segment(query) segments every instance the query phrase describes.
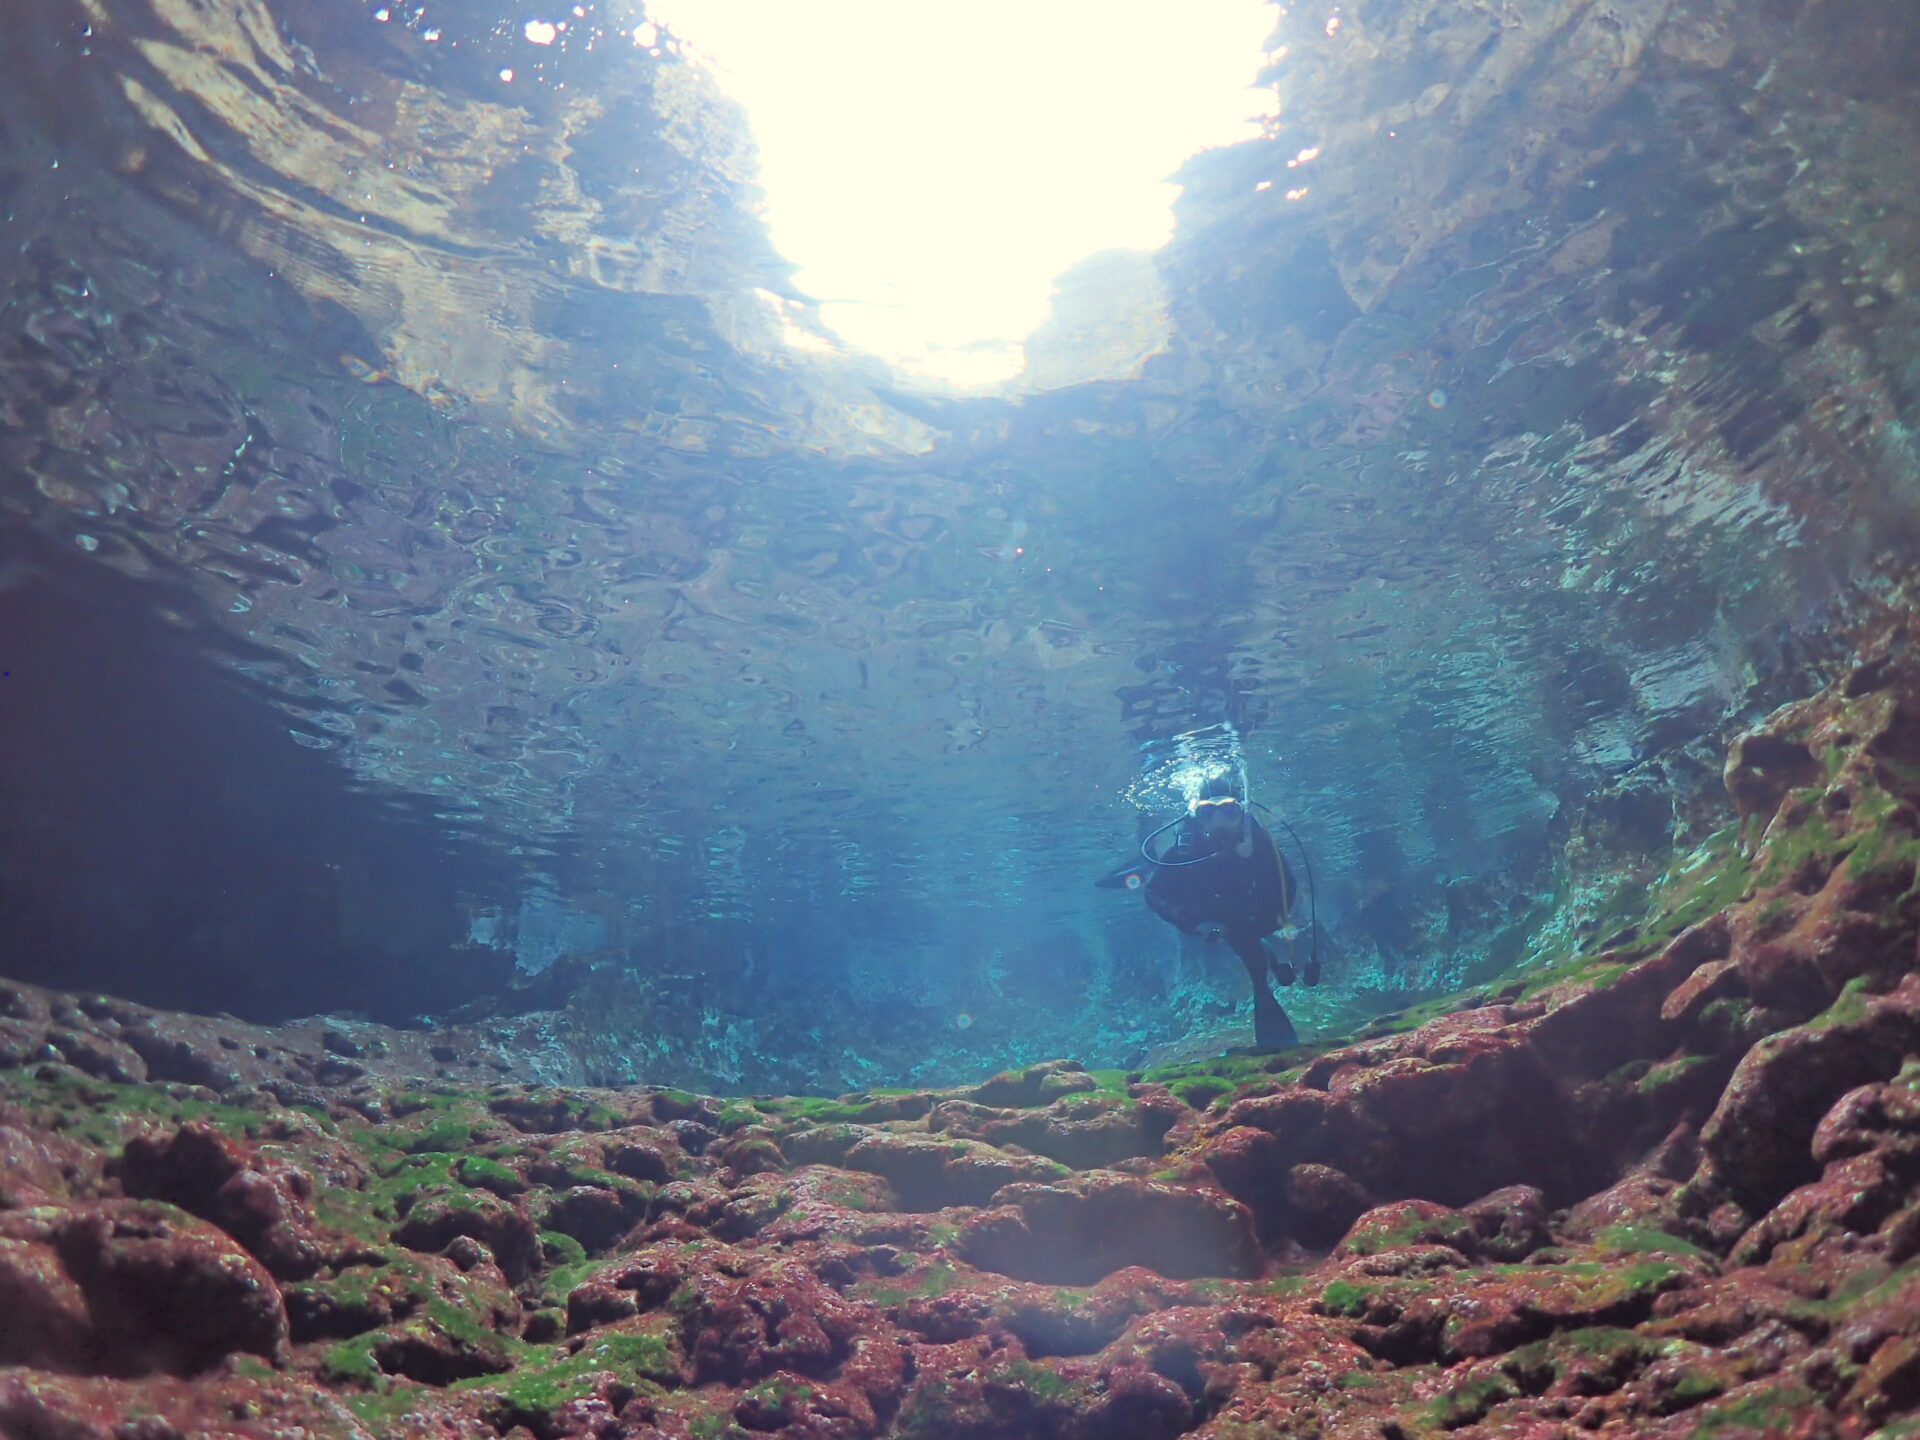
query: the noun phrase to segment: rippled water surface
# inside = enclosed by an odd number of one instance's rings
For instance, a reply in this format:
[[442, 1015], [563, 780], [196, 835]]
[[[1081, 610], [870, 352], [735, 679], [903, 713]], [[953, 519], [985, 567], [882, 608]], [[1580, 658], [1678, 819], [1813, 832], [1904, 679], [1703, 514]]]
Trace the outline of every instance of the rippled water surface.
[[1004, 1056], [1086, 1046], [1120, 1058], [1232, 1011], [1231, 976], [1171, 967], [1157, 922], [1092, 881], [1134, 846], [1142, 749], [1221, 721], [1236, 726], [1256, 793], [1302, 831], [1346, 970], [1302, 1014], [1471, 973], [1491, 933], [1545, 896], [1548, 841], [1595, 812], [1655, 835], [1717, 771], [1717, 727], [1804, 687], [1849, 622], [1889, 596], [1912, 557], [1915, 196], [1914, 20], [1898, 6], [1858, 3], [1816, 33], [1794, 8], [1534, 0], [1504, 7], [1297, 5], [1282, 23], [1282, 131], [1191, 164], [1180, 237], [1161, 260], [1170, 339], [1139, 375], [1013, 399], [944, 399], [897, 390], [875, 364], [785, 342], [813, 324], [756, 222], [750, 139], [740, 118], [672, 48], [635, 45], [640, 12], [588, 6], [552, 46], [531, 46], [516, 16], [306, 0], [34, 0], [9, 31], [0, 436], [8, 593], [125, 579], [273, 706], [287, 737], [486, 864], [458, 900], [488, 938], [634, 957], [654, 1000], [713, 1032], [775, 1008], [807, 1045], [839, 1045], [809, 1006], [896, 1005], [919, 1041]]

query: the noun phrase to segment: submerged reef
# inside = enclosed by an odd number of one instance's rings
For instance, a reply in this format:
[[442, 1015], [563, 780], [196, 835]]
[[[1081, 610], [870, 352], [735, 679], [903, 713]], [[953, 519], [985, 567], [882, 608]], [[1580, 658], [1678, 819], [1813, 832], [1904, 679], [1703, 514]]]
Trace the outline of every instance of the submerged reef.
[[859, 1437], [1263, 1437], [1911, 1435], [1920, 1427], [1920, 888], [1920, 672], [1889, 650], [1820, 696], [1785, 707], [1730, 747], [1724, 778], [1740, 820], [1670, 871], [1645, 913], [1592, 948], [1322, 1046], [1113, 1073], [1052, 1060], [956, 1089], [754, 1098], [541, 1084], [532, 1031], [401, 1032], [337, 1021], [266, 1030], [15, 985], [5, 989], [0, 1054], [0, 1432], [33, 1440], [162, 1440], [179, 1436]]

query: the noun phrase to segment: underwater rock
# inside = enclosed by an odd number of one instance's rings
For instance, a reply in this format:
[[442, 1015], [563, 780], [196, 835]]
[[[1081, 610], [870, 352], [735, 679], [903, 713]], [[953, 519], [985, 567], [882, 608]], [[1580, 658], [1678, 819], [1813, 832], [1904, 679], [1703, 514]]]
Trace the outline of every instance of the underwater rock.
[[1025, 1181], [1053, 1179], [1067, 1172], [1054, 1161], [1005, 1153], [993, 1147], [965, 1140], [937, 1140], [930, 1137], [874, 1132], [865, 1135], [844, 1152], [841, 1162], [846, 1168], [873, 1173], [887, 1179], [904, 1209], [934, 1212], [954, 1205], [981, 1205], [1004, 1186]]
[[4, 1288], [10, 1301], [0, 1349], [10, 1363], [104, 1375], [196, 1374], [238, 1351], [278, 1360], [289, 1333], [281, 1294], [268, 1273], [221, 1231], [166, 1203], [109, 1200], [71, 1207], [42, 1206], [0, 1215]]
[[1920, 975], [1909, 975], [1887, 996], [1852, 990], [1817, 1020], [1766, 1037], [1743, 1057], [1700, 1138], [1704, 1162], [1712, 1167], [1712, 1178], [1752, 1212], [1763, 1211], [1814, 1172], [1813, 1139], [1822, 1119], [1833, 1104], [1856, 1086], [1892, 1077], [1920, 1047]]
[[1041, 1108], [1010, 1109], [963, 1101], [943, 1101], [931, 1107], [927, 1117], [928, 1129], [999, 1146], [1012, 1145], [1077, 1169], [1104, 1168], [1126, 1160], [1160, 1155], [1164, 1136], [1185, 1116], [1186, 1108], [1170, 1095], [1149, 1095], [1139, 1099], [1092, 1095], [1077, 1087]]
[[1373, 1208], [1374, 1200], [1356, 1180], [1331, 1166], [1310, 1163], [1291, 1166], [1284, 1187], [1285, 1211], [1291, 1231], [1305, 1244], [1318, 1247], [1329, 1246], [1347, 1232], [1361, 1215]]
[[206, 1123], [188, 1123], [167, 1137], [137, 1136], [130, 1140], [112, 1170], [129, 1196], [165, 1200], [214, 1223], [235, 1237], [280, 1280], [301, 1280], [313, 1275], [333, 1249], [316, 1235], [310, 1204], [312, 1179], [290, 1165], [263, 1163], [258, 1155]]
[[0, 1122], [0, 1211], [27, 1208], [67, 1200], [77, 1194], [92, 1193], [98, 1186], [101, 1169], [100, 1157], [88, 1148], [60, 1136]]
[[392, 1231], [392, 1239], [408, 1248], [434, 1254], [444, 1249], [460, 1236], [486, 1244], [503, 1274], [516, 1282], [530, 1275], [538, 1249], [538, 1237], [532, 1222], [520, 1208], [482, 1189], [478, 1191], [447, 1191], [413, 1200], [403, 1221]]
[[1247, 1276], [1258, 1272], [1260, 1262], [1248, 1211], [1225, 1197], [1115, 1174], [1096, 1174], [1068, 1185], [1011, 1184], [994, 1196], [996, 1206], [968, 1220], [958, 1240], [960, 1253], [975, 1265], [1019, 1278], [1055, 1284], [1089, 1285], [1121, 1268], [1139, 1266], [1177, 1280], [1205, 1276]]

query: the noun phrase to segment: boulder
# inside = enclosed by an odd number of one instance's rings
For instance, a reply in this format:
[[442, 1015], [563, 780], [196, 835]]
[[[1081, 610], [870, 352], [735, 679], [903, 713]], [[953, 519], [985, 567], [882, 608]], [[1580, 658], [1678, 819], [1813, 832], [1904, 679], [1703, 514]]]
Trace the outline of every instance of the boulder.
[[961, 1230], [957, 1249], [972, 1264], [1022, 1279], [1052, 1284], [1085, 1285], [1127, 1266], [1139, 1266], [1170, 1278], [1253, 1275], [1262, 1265], [1249, 1210], [1226, 1196], [1114, 1174], [1095, 1174], [1073, 1185], [1012, 1184], [997, 1197], [1001, 1204], [968, 1220]]
[[1905, 1059], [1920, 1049], [1920, 975], [1909, 975], [1890, 993], [1875, 996], [1854, 984], [1822, 1016], [1762, 1039], [1742, 1059], [1700, 1137], [1701, 1150], [1719, 1184], [1752, 1214], [1767, 1211], [1791, 1189], [1814, 1179], [1818, 1172], [1811, 1145], [1822, 1118], [1850, 1089], [1895, 1076]]
[[0, 1215], [0, 1285], [8, 1300], [0, 1348], [10, 1362], [89, 1375], [198, 1374], [237, 1352], [280, 1360], [289, 1329], [281, 1294], [268, 1272], [221, 1230], [171, 1205], [155, 1201], [110, 1200], [70, 1207], [42, 1207]]
[[166, 1200], [228, 1231], [280, 1280], [300, 1280], [313, 1275], [336, 1246], [318, 1235], [310, 1204], [311, 1182], [306, 1174], [289, 1165], [265, 1162], [254, 1150], [204, 1122], [189, 1122], [167, 1136], [138, 1136], [129, 1141], [114, 1169], [127, 1195]]

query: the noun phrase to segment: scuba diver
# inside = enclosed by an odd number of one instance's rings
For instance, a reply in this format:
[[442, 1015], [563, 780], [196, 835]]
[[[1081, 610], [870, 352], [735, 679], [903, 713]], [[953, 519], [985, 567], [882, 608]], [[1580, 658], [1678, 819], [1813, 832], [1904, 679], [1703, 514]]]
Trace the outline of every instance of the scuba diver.
[[[1285, 925], [1297, 894], [1296, 880], [1266, 827], [1256, 819], [1225, 776], [1207, 781], [1189, 802], [1188, 813], [1147, 836], [1141, 846], [1141, 859], [1112, 873], [1100, 884], [1144, 889], [1148, 907], [1180, 930], [1215, 945], [1224, 941], [1243, 962], [1253, 988], [1256, 1050], [1276, 1049], [1299, 1043], [1295, 1028], [1273, 992], [1271, 979], [1290, 986], [1295, 979], [1294, 967], [1275, 958], [1264, 937]], [[1309, 986], [1319, 984], [1317, 942], [1300, 978]], [[1152, 842], [1172, 830], [1172, 841], [1156, 853]]]

